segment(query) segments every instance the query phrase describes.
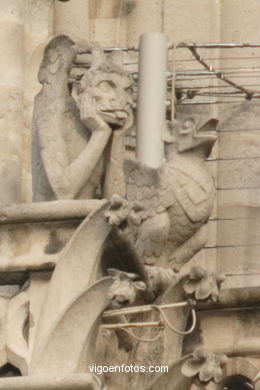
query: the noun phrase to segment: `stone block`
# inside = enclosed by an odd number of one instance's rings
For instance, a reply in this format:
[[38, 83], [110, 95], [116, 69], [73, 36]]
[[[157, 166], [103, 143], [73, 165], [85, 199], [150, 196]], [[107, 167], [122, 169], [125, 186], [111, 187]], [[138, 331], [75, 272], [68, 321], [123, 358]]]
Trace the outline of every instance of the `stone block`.
[[0, 86], [10, 87], [17, 88], [22, 88], [23, 84], [24, 71], [24, 54], [23, 35], [24, 29], [22, 24], [17, 24], [7, 21], [2, 21], [0, 17], [1, 22], [0, 27], [1, 56], [4, 60], [0, 62]]
[[54, 33], [58, 35], [59, 34], [65, 34], [69, 35], [73, 39], [83, 39], [87, 41], [89, 40], [89, 4], [88, 0], [71, 0], [65, 3], [57, 1], [55, 2], [54, 15]]
[[127, 8], [129, 11], [126, 17], [127, 41], [127, 45], [130, 46], [137, 45], [139, 41], [139, 38], [142, 34], [153, 31], [162, 31], [162, 24], [163, 0], [136, 0], [130, 2], [131, 6]]
[[90, 16], [91, 19], [108, 18], [116, 18], [121, 16], [122, 14], [123, 9], [124, 5], [124, 1], [122, 0], [110, 0], [109, 2], [106, 0], [90, 0], [89, 2]]
[[24, 11], [25, 9], [24, 0], [11, 0], [7, 1], [3, 0], [0, 0], [0, 17], [1, 21], [2, 19], [12, 23], [19, 23], [23, 24], [24, 20]]
[[218, 126], [218, 131], [231, 131], [229, 132], [238, 131], [260, 130], [259, 122], [260, 118], [259, 105], [257, 102], [251, 102], [245, 101], [244, 103], [240, 103], [232, 105], [233, 104], [223, 105], [219, 110], [219, 114], [220, 122]]
[[260, 219], [253, 219], [251, 220], [247, 219], [242, 220], [218, 220], [218, 246], [228, 246], [260, 245], [259, 228], [260, 230]]
[[[222, 42], [256, 42], [260, 40], [259, 20], [258, 16], [260, 11], [260, 4], [258, 0], [250, 0], [246, 1], [240, 0], [222, 0]], [[250, 50], [253, 52], [256, 50], [252, 49]]]
[[183, 268], [181, 272], [186, 273], [184, 272], [189, 272], [190, 268], [193, 266], [200, 266], [207, 270], [212, 272], [216, 272], [217, 270], [217, 253], [218, 253], [216, 248], [204, 248], [196, 254], [191, 260], [191, 261], [186, 264]]
[[[246, 346], [249, 347], [251, 340], [255, 339], [255, 343], [258, 338], [258, 328], [260, 324], [260, 309], [253, 309], [251, 310], [230, 311], [212, 310], [199, 313], [200, 340], [202, 341], [205, 348], [214, 351], [225, 352], [242, 349]], [[257, 345], [254, 346], [257, 350]]]
[[53, 269], [56, 260], [55, 256], [61, 251], [72, 235], [80, 222], [74, 221], [69, 222], [64, 222], [28, 223], [4, 225], [0, 226], [1, 235], [0, 250], [0, 270], [3, 272], [19, 271], [23, 272], [27, 270], [48, 269]]
[[259, 201], [260, 193], [260, 189], [234, 189], [232, 190], [218, 190], [217, 193], [218, 205], [218, 209], [217, 214], [219, 219], [251, 219], [260, 218], [260, 205]]
[[7, 158], [0, 161], [0, 179], [1, 183], [0, 202], [0, 206], [3, 207], [20, 201], [21, 197], [21, 167], [20, 162], [18, 158]]
[[222, 189], [244, 189], [251, 188], [255, 189], [260, 187], [260, 168], [259, 159], [240, 159], [236, 160], [226, 160], [218, 161], [218, 179], [217, 188]]
[[91, 38], [93, 42], [98, 42], [103, 47], [124, 46], [123, 42], [120, 42], [122, 33], [120, 19], [114, 18], [116, 19], [110, 18], [105, 18], [103, 19], [93, 19], [91, 25]]
[[218, 158], [224, 159], [239, 158], [252, 158], [259, 162], [260, 156], [260, 131], [243, 130], [245, 131], [228, 132], [224, 132], [220, 134], [219, 139], [219, 151]]
[[221, 248], [218, 248], [218, 268], [220, 272], [224, 272], [232, 274], [239, 274], [236, 276], [241, 276], [240, 274], [248, 274], [259, 273], [260, 277], [260, 272], [259, 253], [260, 245], [253, 246], [237, 246]]
[[170, 40], [177, 43], [185, 41], [188, 42], [216, 42], [220, 41], [220, 5], [218, 1], [202, 0], [196, 0], [196, 6], [193, 0], [187, 0], [184, 2], [181, 0], [165, 0], [164, 5], [163, 17], [164, 23], [164, 31], [169, 36]]

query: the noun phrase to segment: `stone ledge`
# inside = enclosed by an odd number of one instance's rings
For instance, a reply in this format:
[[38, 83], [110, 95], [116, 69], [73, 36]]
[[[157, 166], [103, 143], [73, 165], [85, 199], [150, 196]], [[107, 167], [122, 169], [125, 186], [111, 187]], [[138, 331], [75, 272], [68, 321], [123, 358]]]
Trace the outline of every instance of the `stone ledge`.
[[63, 200], [48, 202], [44, 202], [26, 203], [16, 204], [0, 209], [0, 224], [20, 223], [37, 222], [60, 221], [85, 218], [88, 214], [107, 202], [105, 199], [100, 200], [92, 199], [86, 200]]
[[37, 376], [28, 376], [9, 378], [0, 378], [0, 390], [101, 390], [101, 384], [98, 379], [94, 376], [90, 374], [86, 373], [87, 374], [71, 374], [66, 377], [61, 379], [57, 378], [52, 378]]

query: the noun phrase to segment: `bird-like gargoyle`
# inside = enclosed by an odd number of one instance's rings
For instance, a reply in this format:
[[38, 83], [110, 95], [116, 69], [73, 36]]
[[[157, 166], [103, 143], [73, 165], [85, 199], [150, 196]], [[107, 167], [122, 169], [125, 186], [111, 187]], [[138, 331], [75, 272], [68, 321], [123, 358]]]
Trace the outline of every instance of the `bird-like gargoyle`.
[[207, 243], [207, 222], [212, 211], [215, 197], [215, 188], [213, 179], [207, 170], [205, 160], [209, 155], [217, 138], [216, 133], [217, 120], [213, 118], [206, 120], [199, 115], [195, 115], [185, 117], [170, 126], [166, 138], [166, 161], [159, 169], [154, 169], [134, 160], [125, 160], [124, 169], [127, 188], [125, 200], [115, 195], [112, 200], [110, 207], [106, 214], [108, 222], [117, 226], [132, 244], [138, 257], [143, 264], [161, 266], [167, 268], [172, 268], [177, 271], [197, 253]]

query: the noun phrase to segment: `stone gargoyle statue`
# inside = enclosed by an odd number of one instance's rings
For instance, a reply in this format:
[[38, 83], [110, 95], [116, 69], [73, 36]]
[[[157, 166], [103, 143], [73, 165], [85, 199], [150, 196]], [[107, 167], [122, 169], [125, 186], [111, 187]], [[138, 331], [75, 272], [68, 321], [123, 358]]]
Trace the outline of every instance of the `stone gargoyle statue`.
[[[32, 171], [33, 181], [33, 195], [34, 201], [46, 201], [66, 199], [86, 199], [95, 198], [96, 192], [104, 181], [108, 192], [111, 187], [111, 176], [118, 182], [118, 177], [122, 177], [122, 161], [117, 162], [121, 155], [117, 148], [122, 150], [123, 134], [132, 124], [132, 108], [133, 104], [131, 87], [133, 80], [130, 74], [124, 71], [119, 55], [105, 55], [98, 46], [92, 48], [92, 58], [91, 67], [85, 73], [80, 82], [73, 84], [72, 93], [69, 83], [69, 76], [77, 55], [77, 47], [71, 39], [63, 34], [51, 40], [45, 49], [43, 59], [37, 76], [42, 87], [35, 100], [33, 119]], [[112, 164], [105, 160], [105, 154], [109, 156], [113, 152]], [[108, 196], [103, 193], [101, 197]], [[120, 168], [118, 175], [118, 164]]]
[[207, 222], [212, 211], [215, 197], [215, 187], [213, 179], [207, 170], [205, 160], [209, 155], [217, 138], [215, 130], [218, 121], [213, 118], [206, 120], [195, 114], [191, 117], [184, 117], [170, 127], [172, 132], [167, 134], [166, 154], [167, 160], [159, 169], [153, 169], [135, 160], [125, 160], [124, 169], [126, 184], [126, 200], [118, 196], [114, 196], [106, 216], [109, 223], [117, 226], [122, 233], [132, 244], [141, 262], [148, 265], [154, 265], [172, 268], [177, 271], [199, 251], [207, 243]]

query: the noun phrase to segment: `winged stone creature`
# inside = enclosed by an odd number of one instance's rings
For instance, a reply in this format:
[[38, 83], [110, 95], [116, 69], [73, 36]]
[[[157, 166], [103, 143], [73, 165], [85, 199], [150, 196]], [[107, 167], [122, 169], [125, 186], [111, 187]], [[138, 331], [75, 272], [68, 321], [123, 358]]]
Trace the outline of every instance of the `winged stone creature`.
[[143, 264], [169, 268], [179, 271], [185, 263], [189, 261], [207, 243], [207, 222], [212, 211], [215, 197], [215, 188], [213, 179], [207, 170], [205, 160], [209, 155], [217, 138], [216, 129], [218, 121], [214, 118], [203, 120], [201, 115], [195, 113], [191, 116], [187, 115], [177, 122], [172, 124], [165, 138], [166, 144], [166, 161], [159, 169], [154, 169], [136, 160], [125, 160], [124, 171], [126, 182], [126, 200], [115, 195], [106, 214], [108, 222], [118, 226], [119, 230], [130, 240], [140, 260]]

